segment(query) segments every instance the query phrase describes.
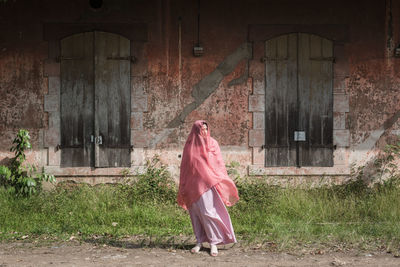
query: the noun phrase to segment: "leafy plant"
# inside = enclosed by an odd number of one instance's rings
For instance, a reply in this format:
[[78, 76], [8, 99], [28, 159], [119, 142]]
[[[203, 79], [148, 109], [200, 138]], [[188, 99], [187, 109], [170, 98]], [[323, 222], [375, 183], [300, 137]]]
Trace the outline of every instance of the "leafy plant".
[[225, 165], [227, 170], [228, 175], [235, 181], [239, 179], [240, 179], [240, 174], [237, 168], [240, 167], [240, 163], [236, 161], [231, 161], [230, 163]]
[[146, 167], [145, 172], [134, 177], [132, 177], [129, 169], [125, 169], [120, 173], [125, 177], [120, 188], [126, 196], [136, 201], [147, 201], [161, 203], [169, 202], [174, 204], [176, 200], [177, 188], [176, 184], [165, 165], [161, 163], [158, 155], [155, 155], [151, 160], [147, 160], [145, 167]]
[[378, 173], [378, 182], [382, 182], [385, 177], [389, 180], [393, 182], [393, 180], [397, 180], [400, 176], [399, 170], [397, 164], [400, 159], [400, 138], [393, 144], [387, 144], [384, 149], [380, 156], [378, 156], [374, 163], [377, 169]]
[[25, 151], [31, 148], [29, 132], [23, 128], [18, 131], [16, 138], [13, 141], [13, 145], [10, 150], [10, 151], [14, 152], [15, 156], [11, 161], [10, 167], [4, 166], [0, 166], [0, 185], [4, 186], [17, 195], [29, 196], [41, 190], [43, 181], [46, 181], [54, 183], [55, 179], [53, 175], [47, 174], [43, 172], [38, 172], [38, 168], [34, 165], [24, 163], [26, 159]]

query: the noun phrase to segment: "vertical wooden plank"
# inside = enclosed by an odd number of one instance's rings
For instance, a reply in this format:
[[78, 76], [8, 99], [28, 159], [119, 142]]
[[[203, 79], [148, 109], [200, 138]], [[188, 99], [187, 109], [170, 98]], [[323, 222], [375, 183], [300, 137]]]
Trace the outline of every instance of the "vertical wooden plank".
[[332, 42], [317, 36], [308, 34], [299, 34], [299, 82], [299, 121], [299, 130], [306, 130], [306, 142], [300, 142], [300, 166], [332, 166], [333, 162], [332, 143], [332, 125], [333, 121], [332, 106], [332, 50]]
[[296, 123], [297, 113], [298, 115], [297, 104], [298, 94], [297, 90], [298, 84], [298, 77], [297, 79], [298, 67], [297, 63], [298, 61], [298, 41], [297, 34], [290, 34], [288, 38], [288, 51], [289, 55], [287, 65], [288, 70], [287, 77], [287, 95], [286, 97], [287, 101], [285, 105], [287, 110], [287, 114], [286, 123], [288, 128], [287, 132], [288, 148], [288, 166], [296, 166], [296, 143], [294, 140], [294, 132], [297, 127]]
[[295, 121], [293, 119], [296, 114], [296, 110], [297, 64], [297, 40], [295, 34], [289, 34], [266, 41], [265, 51], [266, 57], [265, 67], [266, 71], [265, 77], [266, 81], [266, 109], [265, 119], [266, 117], [265, 133], [266, 139], [265, 143], [266, 147], [265, 166], [291, 166], [295, 160], [295, 144], [292, 140], [291, 131], [293, 131]]
[[309, 63], [310, 53], [310, 36], [307, 34], [299, 33], [298, 36], [299, 43], [298, 52], [299, 50], [298, 59], [298, 79], [299, 83], [298, 92], [299, 92], [298, 99], [298, 131], [305, 131], [306, 135], [306, 141], [299, 142], [299, 162], [300, 166], [308, 166], [310, 161], [308, 152], [310, 147], [309, 119], [310, 117], [310, 98], [311, 76], [310, 78], [311, 71], [311, 67]]
[[93, 146], [89, 137], [93, 134], [93, 100], [94, 96], [93, 77], [93, 33], [81, 33], [66, 38], [61, 41], [61, 87], [60, 104], [61, 126], [61, 167], [91, 166], [93, 155]]
[[96, 146], [96, 167], [125, 167], [130, 166], [130, 84], [130, 41], [124, 37], [114, 34], [102, 32], [95, 32], [95, 80], [96, 88], [95, 97], [96, 101], [95, 108], [95, 130], [97, 135], [102, 137], [102, 144]]

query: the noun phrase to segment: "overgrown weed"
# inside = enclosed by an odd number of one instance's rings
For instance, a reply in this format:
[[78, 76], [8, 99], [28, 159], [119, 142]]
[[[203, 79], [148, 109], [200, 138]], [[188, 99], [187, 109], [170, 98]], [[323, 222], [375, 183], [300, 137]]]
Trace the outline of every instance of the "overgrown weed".
[[[293, 188], [284, 188], [270, 185], [263, 179], [252, 179], [235, 175], [235, 179], [241, 199], [234, 207], [228, 207], [236, 234], [241, 243], [271, 250], [288, 250], [300, 247], [326, 246], [337, 247], [356, 247], [362, 249], [387, 247], [393, 250], [400, 249], [400, 190], [397, 177], [373, 187], [369, 186], [361, 179], [356, 179], [346, 184], [307, 189]], [[124, 184], [91, 186], [83, 184], [59, 184], [54, 191], [39, 194], [27, 199], [13, 197], [4, 190], [0, 191], [0, 239], [9, 240], [27, 235], [32, 236], [54, 236], [64, 240], [95, 240], [92, 242], [109, 242], [115, 244], [127, 237], [142, 236], [143, 243], [135, 243], [142, 247], [166, 244], [172, 247], [186, 246], [182, 240], [193, 235], [188, 213], [176, 204], [177, 187], [164, 166], [157, 157], [148, 163], [146, 171], [134, 179], [128, 179]], [[232, 172], [236, 165], [232, 165], [228, 171]]]

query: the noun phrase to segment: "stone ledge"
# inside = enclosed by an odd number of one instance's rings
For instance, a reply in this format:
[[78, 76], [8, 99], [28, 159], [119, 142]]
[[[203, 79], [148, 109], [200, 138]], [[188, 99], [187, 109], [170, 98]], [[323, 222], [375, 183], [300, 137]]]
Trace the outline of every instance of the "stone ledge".
[[132, 175], [139, 175], [145, 173], [147, 167], [143, 166], [122, 167], [114, 168], [102, 168], [80, 167], [72, 167], [62, 168], [58, 166], [45, 166], [43, 170], [47, 173], [55, 175], [57, 177], [97, 177], [95, 176], [110, 177], [123, 176], [122, 172], [129, 169]]
[[322, 176], [346, 176], [350, 175], [350, 167], [343, 165], [339, 165], [332, 167], [300, 167], [302, 168], [294, 167], [265, 167], [261, 165], [249, 165], [248, 170], [248, 174], [251, 176], [265, 176], [263, 175], [272, 176], [289, 176], [287, 175], [296, 176], [317, 176], [315, 175]]

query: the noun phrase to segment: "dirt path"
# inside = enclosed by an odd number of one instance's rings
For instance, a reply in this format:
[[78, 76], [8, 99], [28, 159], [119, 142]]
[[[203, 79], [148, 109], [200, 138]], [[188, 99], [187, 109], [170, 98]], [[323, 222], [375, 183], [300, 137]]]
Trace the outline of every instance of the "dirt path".
[[400, 258], [396, 258], [391, 254], [381, 252], [371, 253], [356, 251], [343, 253], [331, 252], [318, 255], [307, 254], [303, 255], [297, 255], [286, 253], [276, 253], [259, 250], [245, 249], [238, 246], [226, 249], [220, 248], [218, 257], [209, 257], [209, 251], [206, 247], [198, 254], [194, 255], [185, 249], [140, 248], [134, 247], [123, 248], [123, 247], [87, 243], [69, 242], [53, 243], [43, 246], [38, 246], [31, 243], [21, 243], [14, 242], [0, 244], [0, 267], [19, 266], [134, 266], [255, 266], [369, 266], [400, 266]]

